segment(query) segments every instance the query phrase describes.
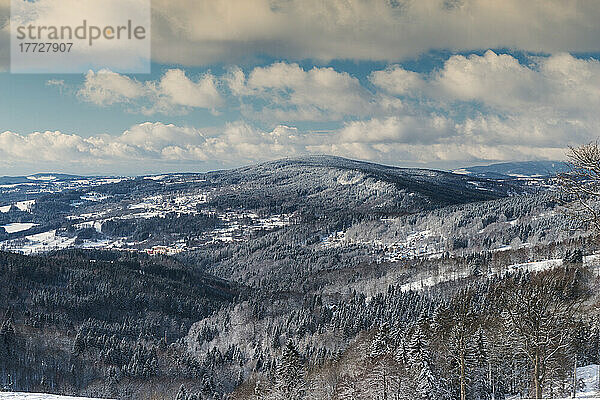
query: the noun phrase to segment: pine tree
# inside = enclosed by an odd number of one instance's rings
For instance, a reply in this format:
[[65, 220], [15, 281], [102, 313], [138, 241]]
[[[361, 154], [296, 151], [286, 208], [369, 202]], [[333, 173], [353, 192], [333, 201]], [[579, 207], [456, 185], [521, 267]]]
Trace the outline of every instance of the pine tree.
[[276, 371], [276, 383], [274, 392], [277, 399], [287, 399], [291, 400], [300, 399], [304, 396], [305, 389], [304, 374], [304, 366], [303, 359], [293, 343], [289, 340], [283, 350], [283, 354], [280, 361], [277, 366]]
[[437, 398], [438, 388], [438, 382], [433, 372], [428, 339], [424, 331], [423, 318], [416, 328], [409, 346], [409, 356], [412, 366], [412, 370], [415, 372], [417, 393], [420, 399], [427, 400]]
[[182, 384], [179, 389], [177, 394], [175, 400], [186, 400], [188, 399], [187, 392], [184, 385]]
[[472, 366], [470, 396], [468, 396], [474, 400], [487, 400], [491, 398], [491, 392], [490, 385], [488, 381], [488, 373], [489, 365], [487, 351], [487, 341], [484, 334], [483, 329], [479, 329], [476, 335], [476, 341], [470, 354], [473, 354], [472, 362]]
[[382, 356], [387, 353], [390, 349], [389, 340], [389, 328], [387, 324], [383, 324], [376, 332], [370, 346], [370, 352], [369, 356], [374, 359]]

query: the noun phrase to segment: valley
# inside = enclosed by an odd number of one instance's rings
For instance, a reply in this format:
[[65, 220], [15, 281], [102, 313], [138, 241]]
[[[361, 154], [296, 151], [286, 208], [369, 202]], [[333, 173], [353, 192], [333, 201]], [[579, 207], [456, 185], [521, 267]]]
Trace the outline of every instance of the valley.
[[[595, 313], [600, 251], [592, 233], [564, 212], [568, 202], [551, 176], [539, 172], [548, 165], [501, 166], [498, 171], [461, 169], [460, 173], [397, 168], [333, 157], [318, 156], [274, 161], [226, 171], [111, 178], [43, 176], [10, 180], [0, 197], [0, 297], [5, 305], [0, 311], [0, 385], [8, 390], [42, 392], [106, 398], [233, 399], [276, 399], [283, 398], [362, 399], [382, 398], [413, 399], [416, 393], [437, 393], [435, 398], [455, 398], [459, 375], [455, 375], [456, 334], [466, 335], [470, 360], [469, 390], [509, 397], [528, 392], [527, 356], [521, 351], [507, 312], [524, 313], [501, 293], [524, 297], [548, 280], [559, 293], [566, 284], [574, 289], [586, 308], [577, 312], [577, 324], [555, 326], [586, 338], [576, 350], [582, 367], [599, 361], [593, 343], [600, 342], [600, 327]], [[566, 393], [568, 378], [559, 374], [547, 381], [555, 393]], [[465, 315], [472, 319], [468, 332], [456, 325]], [[569, 361], [554, 370], [568, 374]], [[490, 379], [485, 368], [494, 368], [496, 379]], [[560, 351], [560, 358], [574, 353]]]

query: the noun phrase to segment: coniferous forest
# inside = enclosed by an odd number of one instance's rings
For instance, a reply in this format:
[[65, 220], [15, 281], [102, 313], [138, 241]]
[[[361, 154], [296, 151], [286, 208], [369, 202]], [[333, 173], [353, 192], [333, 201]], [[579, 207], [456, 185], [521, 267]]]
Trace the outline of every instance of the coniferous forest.
[[[570, 213], [579, 204], [554, 177], [533, 180], [472, 178], [433, 171], [400, 169], [333, 158], [314, 158], [273, 162], [231, 171], [163, 178], [166, 183], [137, 179], [39, 195], [27, 210], [12, 208], [0, 217], [32, 224], [26, 231], [5, 234], [4, 251], [0, 252], [0, 384], [4, 389], [125, 399], [486, 399], [567, 397], [583, 385], [576, 368], [600, 364], [599, 248], [594, 229]], [[40, 252], [26, 251], [51, 231], [55, 246]], [[138, 211], [158, 210], [156, 198], [170, 211], [141, 216]], [[104, 219], [82, 220], [95, 213]]]

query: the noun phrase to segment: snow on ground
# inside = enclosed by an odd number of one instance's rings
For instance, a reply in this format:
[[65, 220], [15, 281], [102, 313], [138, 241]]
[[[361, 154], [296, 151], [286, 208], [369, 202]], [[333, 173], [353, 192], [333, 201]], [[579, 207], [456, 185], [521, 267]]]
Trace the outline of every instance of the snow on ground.
[[146, 176], [142, 179], [149, 180], [154, 180], [156, 181], [165, 179], [168, 176], [166, 175], [158, 175], [156, 176]]
[[15, 205], [19, 210], [24, 211], [30, 211], [31, 207], [35, 202], [35, 200], [28, 200], [24, 201], [21, 201], [16, 203]]
[[492, 191], [492, 189], [484, 187], [482, 183], [483, 182], [473, 181], [469, 181], [466, 183], [470, 184], [475, 187], [475, 189], [483, 191]]
[[412, 290], [413, 291], [417, 291], [431, 287], [444, 282], [452, 281], [467, 277], [470, 275], [470, 271], [466, 270], [447, 274], [435, 275], [420, 279], [416, 280], [403, 284], [399, 289], [404, 292]]
[[[438, 284], [465, 278], [471, 275], [471, 271], [467, 270], [455, 271], [447, 273], [431, 275], [425, 274], [411, 281], [404, 283], [400, 288], [401, 291], [417, 291], [429, 288]], [[490, 275], [502, 275], [510, 271], [517, 271], [519, 270], [531, 272], [538, 272], [555, 268], [563, 265], [563, 259], [550, 259], [546, 260], [525, 263], [513, 264], [491, 272]], [[584, 265], [600, 272], [600, 254], [591, 254], [593, 255], [584, 256], [583, 261]]]
[[[506, 268], [516, 270], [520, 269], [532, 272], [537, 272], [546, 270], [558, 267], [563, 265], [563, 259], [549, 259], [547, 260], [510, 265]], [[593, 255], [583, 256], [583, 263], [585, 266], [592, 267], [592, 269], [596, 269], [600, 268], [600, 254], [591, 254]]]
[[452, 173], [457, 174], [467, 175], [471, 174], [471, 172], [466, 170], [467, 169], [462, 168], [460, 169], [458, 169], [451, 171]]
[[107, 221], [105, 220], [90, 220], [92, 221], [81, 222], [83, 223], [78, 223], [74, 225], [77, 229], [89, 228], [93, 228], [99, 233], [103, 232], [101, 230], [103, 222]]
[[100, 202], [107, 199], [108, 197], [109, 196], [100, 193], [94, 192], [90, 192], [85, 195], [80, 196], [81, 200], [96, 202]]
[[2, 242], [0, 248], [24, 254], [32, 254], [49, 251], [63, 249], [70, 247], [74, 244], [76, 238], [69, 238], [56, 235], [56, 230], [52, 230], [50, 231], [27, 236], [26, 237]]
[[589, 365], [587, 366], [577, 368], [577, 375], [578, 379], [582, 382], [584, 386], [580, 393], [577, 394], [577, 397], [582, 398], [600, 398], [600, 391], [598, 387], [598, 379], [599, 365]]
[[[21, 201], [14, 204], [19, 210], [24, 211], [30, 211], [31, 207], [35, 202], [35, 200], [27, 200], [25, 201]], [[6, 205], [0, 207], [0, 212], [5, 213], [9, 211], [12, 205]]]
[[48, 394], [40, 393], [11, 392], [0, 392], [0, 400], [90, 400], [91, 398], [78, 397], [64, 396]]
[[50, 175], [45, 175], [41, 176], [28, 176], [27, 179], [37, 181], [52, 181], [57, 179], [56, 176]]
[[[598, 387], [598, 372], [599, 366], [594, 364], [589, 365], [577, 368], [577, 379], [583, 387], [579, 389], [576, 395], [576, 398], [596, 399], [600, 399], [600, 390]], [[523, 399], [519, 396], [509, 396], [506, 400], [518, 400]], [[560, 398], [552, 398], [556, 400], [567, 400], [573, 396], [568, 397]]]
[[531, 272], [535, 272], [542, 271], [550, 269], [561, 266], [563, 263], [563, 259], [550, 259], [548, 260], [539, 261], [533, 262], [523, 263], [510, 265], [506, 268], [509, 270], [522, 270]]
[[3, 225], [2, 228], [4, 228], [7, 233], [12, 234], [10, 233], [15, 233], [27, 230], [33, 227], [33, 226], [37, 226], [39, 224], [31, 223], [9, 223], [11, 224]]

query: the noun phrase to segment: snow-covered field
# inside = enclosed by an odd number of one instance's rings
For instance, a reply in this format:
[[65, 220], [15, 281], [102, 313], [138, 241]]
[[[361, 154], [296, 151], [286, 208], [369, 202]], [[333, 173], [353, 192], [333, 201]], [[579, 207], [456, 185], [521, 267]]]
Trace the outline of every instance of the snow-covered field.
[[75, 242], [75, 238], [69, 238], [57, 235], [55, 230], [49, 231], [27, 236], [23, 238], [1, 242], [0, 245], [0, 249], [17, 252], [24, 254], [34, 254], [48, 251], [64, 249], [72, 246]]
[[0, 400], [90, 400], [90, 398], [79, 397], [63, 396], [49, 394], [39, 393], [10, 392], [0, 392]]
[[2, 228], [4, 228], [7, 233], [15, 233], [27, 230], [34, 226], [36, 226], [39, 224], [31, 223], [9, 223], [11, 224], [3, 225]]

